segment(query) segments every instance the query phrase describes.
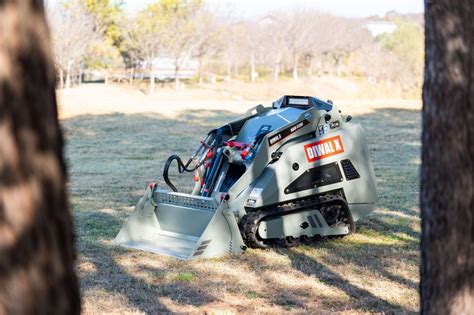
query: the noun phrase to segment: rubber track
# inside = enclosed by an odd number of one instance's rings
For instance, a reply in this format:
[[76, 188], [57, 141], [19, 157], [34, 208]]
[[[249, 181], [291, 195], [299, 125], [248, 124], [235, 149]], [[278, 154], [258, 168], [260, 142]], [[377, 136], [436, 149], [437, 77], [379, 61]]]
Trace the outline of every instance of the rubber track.
[[260, 221], [265, 218], [269, 218], [307, 210], [313, 208], [321, 209], [324, 205], [333, 206], [338, 206], [345, 205], [344, 210], [349, 227], [349, 234], [355, 232], [355, 225], [344, 198], [339, 194], [325, 194], [309, 198], [277, 205], [255, 209], [250, 211], [240, 220], [239, 225], [244, 241], [249, 247], [256, 248], [266, 248], [278, 246], [288, 247], [300, 244], [306, 244], [312, 241], [317, 241], [332, 238], [342, 237], [346, 235], [327, 237], [316, 235], [312, 237], [302, 236], [298, 238], [288, 237], [280, 239], [268, 239], [262, 240], [257, 237], [257, 232]]

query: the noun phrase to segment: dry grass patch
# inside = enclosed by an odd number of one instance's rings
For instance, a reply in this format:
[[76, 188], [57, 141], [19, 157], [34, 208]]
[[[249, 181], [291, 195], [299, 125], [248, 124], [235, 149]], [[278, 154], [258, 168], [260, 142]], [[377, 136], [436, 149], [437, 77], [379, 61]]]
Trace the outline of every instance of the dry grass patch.
[[[198, 140], [210, 129], [233, 118], [235, 114], [225, 111], [190, 111], [176, 118], [149, 113], [127, 114], [87, 115], [63, 120], [67, 142], [67, 157], [70, 170], [70, 189], [75, 221], [79, 255], [78, 270], [80, 274], [85, 313], [116, 312], [158, 313], [162, 312], [195, 313], [309, 313], [366, 313], [415, 313], [418, 309], [419, 214], [417, 209], [419, 156], [420, 114], [418, 110], [379, 108], [355, 117], [354, 121], [362, 124], [366, 132], [378, 182], [380, 198], [377, 211], [358, 224], [358, 233], [343, 239], [287, 249], [249, 250], [244, 254], [215, 259], [184, 262], [147, 253], [111, 246], [110, 242], [116, 235], [148, 183], [160, 178], [164, 161], [173, 152], [185, 157], [191, 153]], [[171, 179], [189, 192], [193, 183], [191, 179], [173, 174]]]

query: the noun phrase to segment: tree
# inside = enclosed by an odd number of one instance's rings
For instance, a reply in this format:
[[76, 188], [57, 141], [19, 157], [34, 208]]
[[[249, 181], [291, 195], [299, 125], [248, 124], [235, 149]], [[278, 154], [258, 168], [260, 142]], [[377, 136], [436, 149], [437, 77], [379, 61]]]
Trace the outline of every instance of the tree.
[[123, 16], [122, 7], [125, 1], [121, 0], [80, 0], [80, 3], [84, 4], [87, 11], [92, 16], [95, 26], [95, 30], [99, 32], [103, 32], [106, 38], [110, 40], [116, 47], [120, 47], [123, 39], [120, 21]]
[[273, 67], [273, 81], [278, 81], [280, 74], [283, 61], [285, 57], [288, 53], [287, 42], [286, 43], [288, 29], [283, 16], [277, 12], [275, 12], [264, 18], [263, 25], [263, 35], [267, 40], [263, 43], [266, 45], [266, 49], [269, 53], [270, 62]]
[[85, 60], [85, 66], [89, 69], [94, 69], [101, 70], [104, 74], [104, 81], [107, 85], [110, 72], [110, 70], [119, 69], [124, 69], [125, 67], [123, 56], [117, 47], [113, 43], [111, 39], [105, 37], [100, 41], [93, 45], [90, 49]]
[[319, 19], [315, 20], [320, 29], [318, 33], [319, 40], [315, 41], [320, 43], [314, 49], [330, 59], [330, 70], [334, 69], [337, 75], [341, 74], [341, 69], [353, 53], [371, 43], [371, 34], [365, 29], [360, 21], [327, 15], [321, 15]]
[[289, 47], [289, 51], [292, 67], [292, 76], [295, 81], [299, 78], [298, 69], [301, 55], [311, 47], [313, 38], [311, 38], [312, 33], [314, 33], [315, 29], [311, 27], [315, 17], [313, 14], [309, 14], [301, 10], [294, 10], [284, 15], [286, 22], [284, 22], [286, 26], [286, 42]]
[[250, 68], [250, 81], [253, 82], [257, 79], [256, 62], [258, 52], [257, 37], [261, 29], [259, 24], [248, 21], [235, 21], [228, 18], [225, 29], [225, 38], [220, 42], [224, 48], [224, 53], [223, 55], [227, 70], [227, 79], [232, 79], [232, 67], [234, 71], [233, 75], [237, 75], [237, 70], [241, 64], [245, 64], [248, 60]]
[[423, 68], [423, 30], [421, 26], [411, 20], [396, 19], [395, 23], [397, 27], [393, 33], [387, 33], [379, 36], [379, 40], [383, 48], [394, 54], [398, 60], [397, 65], [392, 71], [391, 79], [396, 82], [405, 89], [414, 88], [419, 88], [421, 83]]
[[249, 76], [251, 82], [255, 82], [259, 74], [258, 73], [256, 68], [258, 60], [265, 55], [266, 51], [261, 43], [265, 40], [262, 35], [262, 27], [263, 27], [259, 21], [248, 21], [245, 23], [241, 23], [244, 34], [242, 42], [238, 43], [234, 43], [235, 50], [240, 54], [248, 58], [249, 70]]
[[[64, 87], [69, 88], [71, 84], [72, 67], [83, 60], [91, 47], [101, 39], [100, 32], [96, 32], [93, 18], [87, 11], [85, 5], [76, 1], [68, 3], [60, 3], [53, 7], [49, 12], [49, 19], [52, 35], [55, 61], [58, 69], [60, 88]], [[64, 71], [66, 74], [65, 84], [64, 82]]]
[[63, 141], [57, 115], [55, 92], [55, 75], [50, 48], [50, 41], [42, 1], [9, 0], [0, 2], [0, 155], [0, 314], [80, 314], [80, 302], [78, 282], [74, 270], [73, 230], [67, 199], [66, 169], [63, 157]]
[[201, 23], [198, 24], [198, 32], [200, 39], [193, 56], [198, 59], [198, 83], [203, 84], [203, 72], [205, 64], [210, 58], [215, 57], [223, 50], [224, 44], [228, 40], [224, 23], [218, 20], [212, 12], [204, 11], [201, 19]]
[[135, 60], [143, 63], [143, 65], [149, 68], [150, 72], [149, 81], [150, 79], [149, 93], [153, 94], [155, 90], [155, 74], [154, 61], [159, 55], [163, 48], [163, 40], [165, 29], [160, 3], [155, 3], [149, 5], [146, 9], [142, 10], [134, 20], [130, 21], [125, 21], [124, 30], [125, 28], [125, 44]]
[[124, 69], [124, 61], [129, 61], [127, 53], [125, 50], [123, 32], [120, 21], [123, 19], [123, 0], [79, 0], [85, 6], [87, 13], [91, 16], [94, 23], [94, 32], [100, 35], [98, 40], [91, 47], [85, 62], [85, 66], [90, 69], [102, 69], [105, 73], [105, 83], [108, 82], [109, 69]]
[[474, 142], [474, 113], [472, 104], [474, 92], [474, 26], [472, 19], [474, 8], [470, 0], [440, 0], [436, 1], [425, 1], [425, 80], [423, 88], [423, 116], [421, 186], [421, 194], [420, 198], [422, 219], [421, 256], [420, 272], [421, 276], [421, 313], [426, 314], [472, 314], [474, 307], [474, 190], [473, 184]]
[[164, 39], [164, 48], [166, 53], [173, 59], [175, 84], [177, 90], [180, 86], [179, 75], [182, 68], [191, 58], [197, 56], [197, 51], [202, 42], [206, 40], [208, 34], [201, 33], [200, 25], [205, 25], [206, 19], [209, 19], [208, 15], [204, 13], [202, 0], [161, 0], [159, 4], [162, 15], [163, 22], [165, 26]]

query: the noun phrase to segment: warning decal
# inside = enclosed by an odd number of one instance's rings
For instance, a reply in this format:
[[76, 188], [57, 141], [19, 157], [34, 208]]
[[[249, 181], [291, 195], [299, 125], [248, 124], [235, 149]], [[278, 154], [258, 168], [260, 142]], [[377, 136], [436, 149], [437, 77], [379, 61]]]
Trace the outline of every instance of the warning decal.
[[329, 138], [316, 142], [305, 145], [304, 148], [306, 156], [308, 162], [312, 162], [344, 152], [342, 141], [340, 135], [333, 137]]
[[270, 146], [271, 146], [279, 142], [288, 136], [292, 134], [307, 125], [309, 121], [305, 119], [296, 124], [291, 126], [286, 129], [283, 130], [277, 134], [273, 136], [268, 139], [269, 145]]

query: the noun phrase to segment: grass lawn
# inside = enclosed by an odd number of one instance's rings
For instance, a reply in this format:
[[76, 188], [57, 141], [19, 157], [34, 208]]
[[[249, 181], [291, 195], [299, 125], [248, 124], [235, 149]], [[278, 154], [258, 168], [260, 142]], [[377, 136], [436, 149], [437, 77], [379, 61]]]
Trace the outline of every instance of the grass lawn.
[[[116, 312], [144, 312], [148, 313], [169, 312], [262, 312], [327, 313], [331, 312], [356, 313], [413, 313], [418, 311], [418, 274], [420, 223], [418, 204], [418, 177], [420, 161], [420, 111], [407, 109], [382, 108], [372, 112], [355, 116], [353, 121], [362, 124], [368, 139], [379, 188], [379, 200], [377, 209], [370, 217], [358, 222], [357, 233], [343, 239], [287, 249], [249, 250], [244, 254], [217, 259], [186, 262], [113, 246], [111, 242], [130, 213], [149, 182], [161, 177], [164, 162], [169, 155], [176, 153], [186, 158], [190, 155], [196, 144], [208, 130], [236, 116], [226, 111], [190, 111], [174, 119], [154, 113], [87, 115], [63, 119], [67, 146], [66, 154], [69, 166], [71, 200], [75, 222], [78, 256], [78, 271], [80, 275], [84, 309], [85, 313]], [[190, 190], [193, 178], [175, 175], [171, 177], [179, 187]]]

